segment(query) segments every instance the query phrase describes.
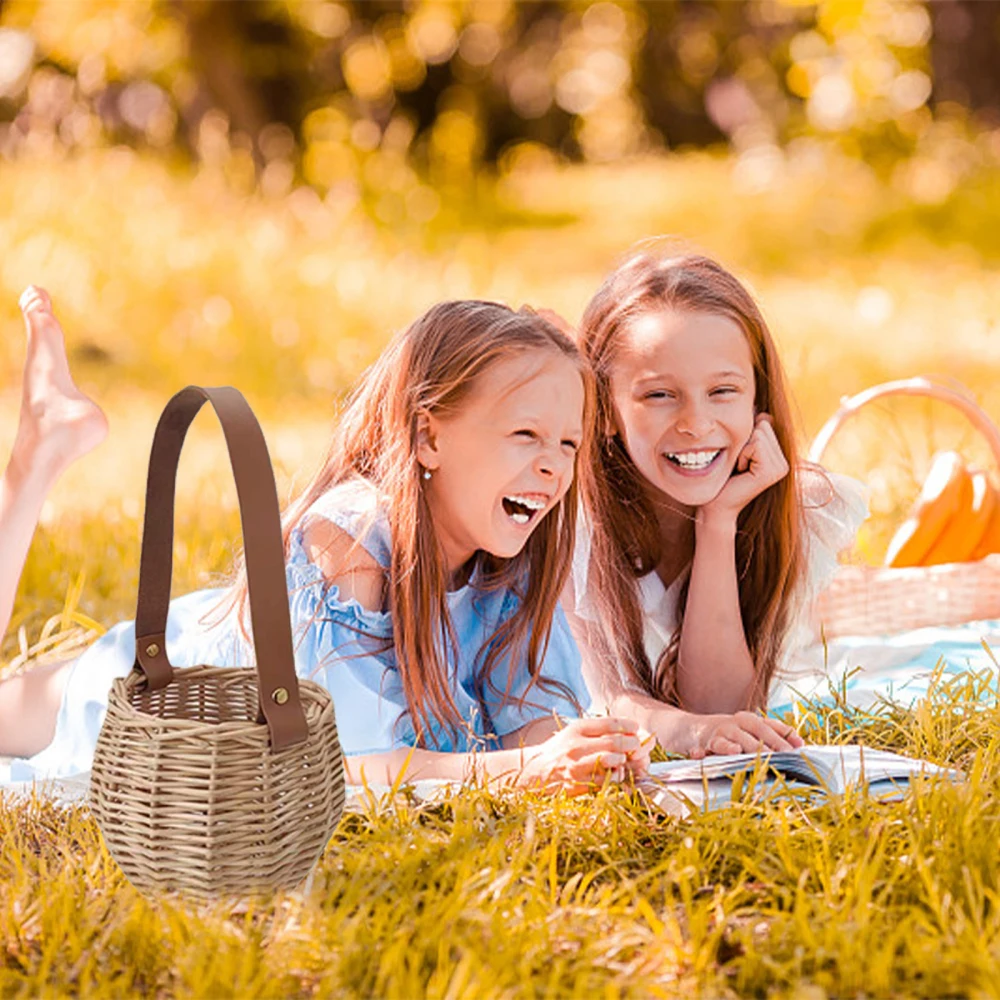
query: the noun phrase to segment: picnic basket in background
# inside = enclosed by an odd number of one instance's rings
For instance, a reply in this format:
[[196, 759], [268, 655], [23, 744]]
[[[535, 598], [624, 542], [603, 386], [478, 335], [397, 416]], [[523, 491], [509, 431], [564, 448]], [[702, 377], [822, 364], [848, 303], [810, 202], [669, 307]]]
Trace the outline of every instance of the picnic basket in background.
[[[188, 387], [170, 399], [155, 430], [147, 484], [136, 621], [136, 660], [131, 674], [114, 682], [91, 770], [91, 807], [110, 852], [130, 881], [141, 891], [178, 890], [200, 897], [295, 887], [308, 876], [338, 824], [345, 798], [344, 770], [330, 693], [317, 683], [296, 677], [277, 492], [263, 432], [244, 398], [236, 389]], [[202, 666], [176, 670], [169, 661], [165, 635], [172, 574], [173, 524], [177, 465], [189, 424], [208, 400], [222, 423], [237, 488], [242, 525], [256, 668]]]
[[1000, 430], [966, 390], [922, 377], [879, 384], [845, 400], [812, 442], [807, 458], [832, 470], [855, 474], [869, 485], [872, 515], [859, 534], [857, 544], [817, 602], [816, 625], [827, 638], [842, 635], [879, 635], [935, 625], [951, 625], [1000, 616]]

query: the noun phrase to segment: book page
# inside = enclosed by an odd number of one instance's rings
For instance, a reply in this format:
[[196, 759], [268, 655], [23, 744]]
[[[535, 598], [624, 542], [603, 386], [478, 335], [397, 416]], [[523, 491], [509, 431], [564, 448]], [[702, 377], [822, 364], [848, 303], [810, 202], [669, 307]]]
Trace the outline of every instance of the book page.
[[789, 779], [797, 780], [810, 785], [818, 785], [822, 780], [815, 775], [818, 769], [823, 776], [824, 772], [822, 764], [813, 766], [797, 751], [773, 753], [769, 752], [711, 756], [700, 760], [682, 760], [653, 763], [649, 770], [650, 777], [665, 783], [708, 780], [732, 776], [761, 767], [766, 775], [769, 769]]
[[657, 780], [669, 783], [731, 777], [742, 772], [753, 769], [759, 764], [765, 764], [775, 755], [768, 753], [747, 753], [743, 754], [711, 756], [700, 760], [692, 760], [688, 759], [654, 763], [650, 765], [649, 775]]
[[[710, 757], [700, 760], [679, 760], [655, 763], [650, 766], [649, 775], [653, 781], [670, 785], [683, 782], [699, 782], [727, 778], [760, 767], [779, 773], [788, 780], [814, 786], [824, 785], [831, 791], [840, 792], [862, 780], [867, 784], [892, 780], [904, 784], [912, 774], [944, 774], [953, 780], [961, 780], [961, 772], [918, 759], [858, 745], [808, 745], [799, 750], [760, 754], [754, 753]], [[769, 779], [766, 769], [763, 775], [765, 781]]]
[[916, 758], [912, 758], [891, 752], [852, 744], [835, 746], [816, 745], [804, 747], [800, 754], [816, 764], [817, 768], [826, 778], [831, 790], [840, 792], [861, 781], [868, 785], [893, 780], [905, 784], [913, 774], [945, 774], [953, 780], [961, 780], [961, 772]]

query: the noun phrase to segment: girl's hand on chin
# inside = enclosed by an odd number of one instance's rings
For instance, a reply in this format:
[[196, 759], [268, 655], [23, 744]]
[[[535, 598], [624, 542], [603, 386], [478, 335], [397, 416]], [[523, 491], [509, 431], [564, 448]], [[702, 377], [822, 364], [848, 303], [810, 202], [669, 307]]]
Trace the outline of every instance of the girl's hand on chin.
[[804, 746], [804, 741], [794, 728], [781, 721], [746, 711], [741, 711], [731, 715], [709, 715], [698, 718], [694, 725], [693, 742], [688, 754], [692, 759], [700, 759], [710, 755], [725, 755], [773, 751], [787, 751]]
[[609, 782], [622, 782], [628, 773], [642, 775], [647, 771], [653, 741], [649, 734], [641, 732], [634, 721], [610, 717], [575, 719], [541, 744], [524, 751], [524, 764], [517, 783], [523, 786], [560, 789], [574, 795], [594, 790]]
[[733, 475], [715, 498], [701, 508], [702, 520], [715, 519], [720, 516], [735, 519], [741, 510], [755, 498], [787, 475], [789, 471], [789, 464], [775, 435], [769, 414], [761, 413], [756, 416], [754, 430], [738, 456]]

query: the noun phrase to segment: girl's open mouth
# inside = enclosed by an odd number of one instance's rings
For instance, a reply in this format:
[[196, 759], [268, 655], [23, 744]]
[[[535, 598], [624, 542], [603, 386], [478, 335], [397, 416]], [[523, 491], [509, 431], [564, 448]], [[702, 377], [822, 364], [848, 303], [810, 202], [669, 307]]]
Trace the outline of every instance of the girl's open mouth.
[[537, 514], [547, 506], [547, 502], [541, 499], [519, 495], [504, 496], [502, 502], [505, 512], [516, 524], [523, 525], [530, 523]]
[[682, 472], [688, 474], [701, 474], [712, 468], [717, 462], [725, 449], [705, 449], [697, 451], [677, 452], [669, 452], [665, 453], [667, 459]]

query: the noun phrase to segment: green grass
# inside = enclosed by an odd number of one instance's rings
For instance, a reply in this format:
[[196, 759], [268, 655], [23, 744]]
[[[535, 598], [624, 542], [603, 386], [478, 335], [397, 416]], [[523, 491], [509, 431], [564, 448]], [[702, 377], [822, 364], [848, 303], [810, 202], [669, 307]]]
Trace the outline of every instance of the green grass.
[[[188, 381], [243, 387], [264, 423], [283, 497], [300, 485], [322, 455], [335, 401], [395, 328], [441, 297], [478, 295], [549, 305], [576, 319], [603, 273], [633, 241], [657, 231], [679, 234], [722, 256], [752, 280], [783, 348], [807, 435], [815, 432], [842, 395], [877, 381], [930, 370], [965, 381], [991, 411], [1000, 414], [1000, 357], [994, 333], [1000, 306], [994, 263], [1000, 188], [994, 175], [974, 176], [947, 196], [959, 211], [951, 228], [944, 208], [910, 202], [854, 164], [833, 164], [750, 189], [729, 160], [697, 154], [615, 168], [570, 169], [506, 178], [458, 228], [400, 236], [304, 196], [279, 202], [233, 196], [206, 177], [181, 178], [130, 154], [112, 150], [79, 162], [0, 164], [0, 436], [0, 454], [13, 433], [22, 350], [15, 297], [29, 280], [49, 286], [67, 328], [75, 372], [110, 413], [111, 440], [66, 475], [48, 504], [25, 570], [0, 672], [16, 669], [134, 613], [142, 494], [152, 427], [167, 396]], [[0, 997], [50, 995], [511, 997], [518, 996], [996, 996], [1000, 942], [996, 822], [1000, 815], [1000, 717], [989, 678], [967, 675], [940, 682], [917, 710], [860, 712], [838, 701], [807, 714], [804, 735], [819, 742], [858, 741], [965, 768], [971, 780], [961, 786], [922, 786], [901, 803], [877, 804], [855, 795], [827, 803], [745, 797], [726, 810], [685, 820], [656, 815], [626, 789], [610, 789], [574, 800], [472, 789], [430, 806], [399, 797], [346, 817], [308, 888], [255, 901], [196, 905], [169, 897], [147, 902], [120, 876], [85, 811], [4, 800], [0, 806]], [[174, 587], [177, 594], [222, 579], [238, 540], [235, 494], [212, 417], [199, 417], [182, 461]]]
[[762, 801], [747, 791], [729, 808], [681, 821], [649, 812], [640, 796], [620, 788], [575, 799], [473, 789], [434, 804], [413, 804], [403, 794], [346, 816], [307, 888], [256, 900], [197, 904], [166, 896], [147, 902], [118, 873], [86, 811], [38, 802], [0, 805], [0, 936], [5, 948], [0, 987], [4, 996], [52, 994], [200, 996], [826, 996], [996, 996], [995, 968], [1000, 955], [1000, 865], [994, 843], [1000, 796], [996, 699], [972, 703], [986, 681], [969, 675], [937, 688], [916, 714], [884, 709], [868, 714], [837, 708], [814, 716], [813, 738], [864, 741], [962, 764], [970, 781], [957, 786], [923, 783], [903, 802], [878, 804], [857, 793], [821, 804], [799, 797]]

